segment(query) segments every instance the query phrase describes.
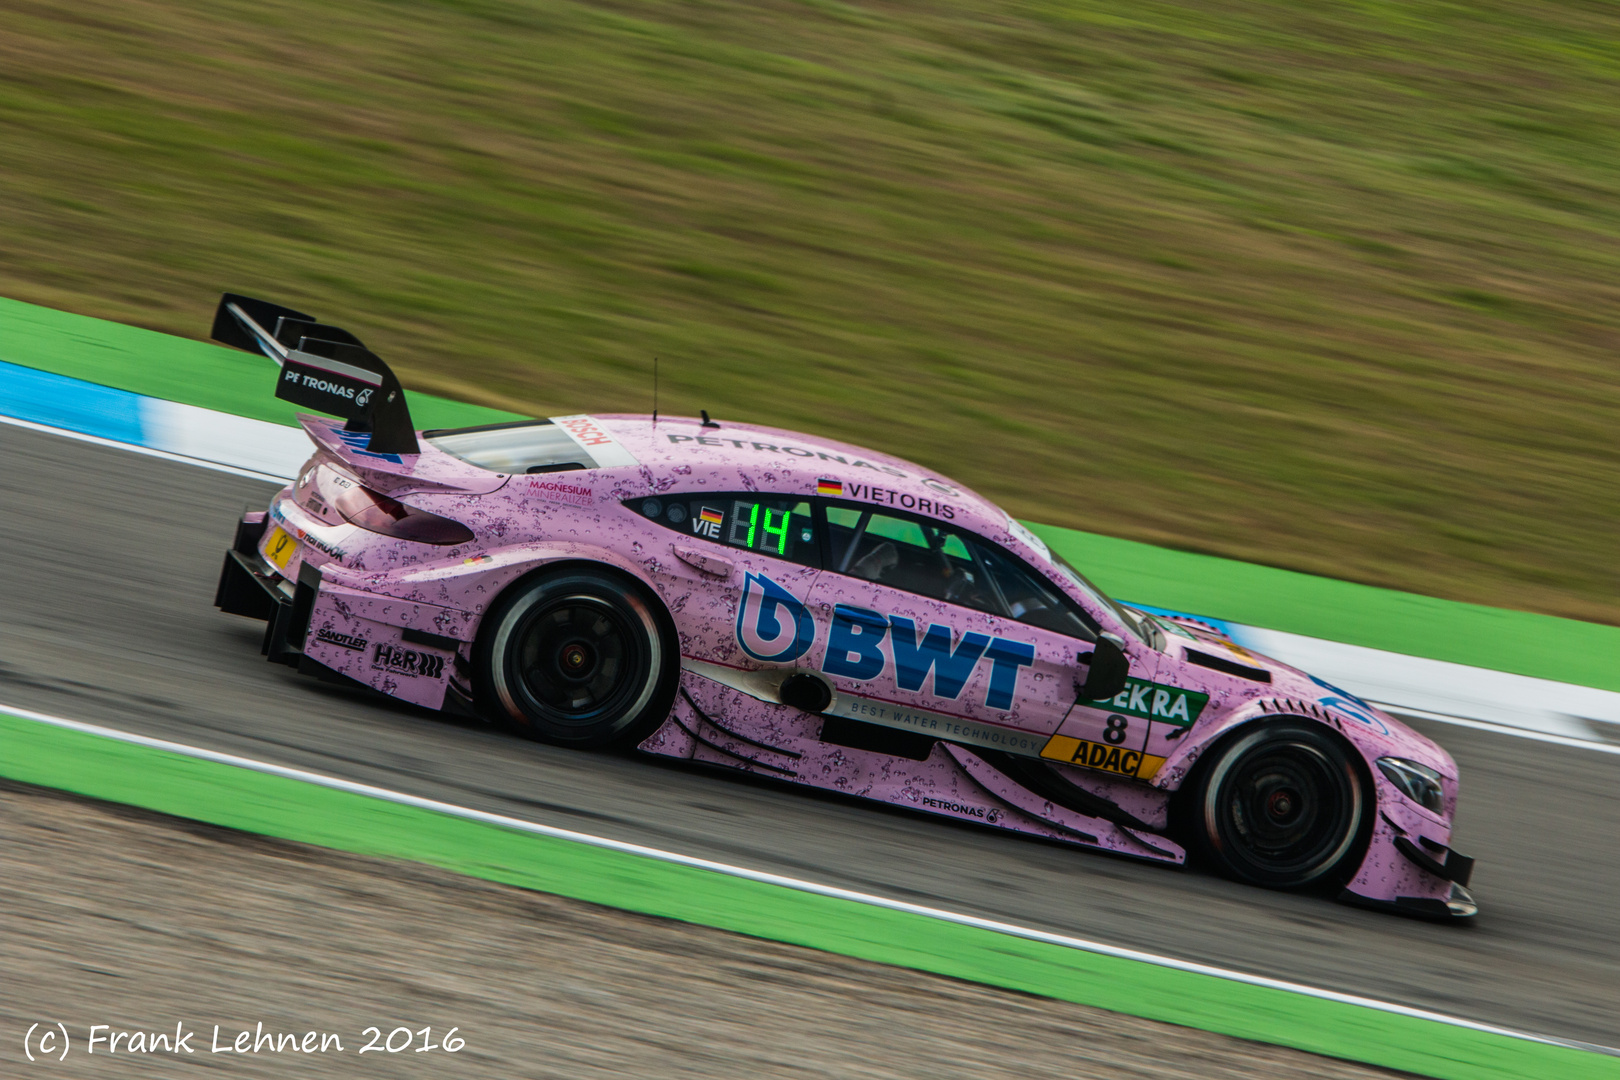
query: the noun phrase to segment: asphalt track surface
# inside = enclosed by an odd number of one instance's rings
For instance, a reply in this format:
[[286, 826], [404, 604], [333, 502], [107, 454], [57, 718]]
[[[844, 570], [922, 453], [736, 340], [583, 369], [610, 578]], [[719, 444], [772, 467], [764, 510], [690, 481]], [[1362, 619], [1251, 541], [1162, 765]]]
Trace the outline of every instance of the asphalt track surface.
[[261, 481], [0, 425], [0, 702], [261, 759], [549, 824], [831, 884], [1585, 1042], [1620, 1045], [1620, 758], [1487, 732], [1414, 722], [1453, 752], [1464, 775], [1456, 847], [1478, 859], [1472, 889], [1483, 910], [1472, 925], [1437, 925], [1339, 905], [1323, 898], [1267, 892], [1193, 872], [1126, 860], [678, 763], [566, 751], [318, 682], [260, 658], [261, 623], [221, 614], [211, 606], [218, 568], [242, 508], [263, 506], [275, 488]]

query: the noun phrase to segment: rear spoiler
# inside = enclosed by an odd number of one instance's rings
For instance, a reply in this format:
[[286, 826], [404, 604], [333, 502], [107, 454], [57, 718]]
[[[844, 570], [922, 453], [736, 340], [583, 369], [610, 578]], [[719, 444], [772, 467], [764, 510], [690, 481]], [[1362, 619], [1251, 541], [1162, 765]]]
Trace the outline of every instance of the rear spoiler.
[[387, 365], [352, 334], [293, 309], [226, 292], [219, 303], [210, 336], [217, 342], [269, 356], [282, 370], [274, 396], [290, 402], [346, 419], [345, 431], [370, 434], [367, 450], [380, 454], [415, 454], [421, 452], [401, 385]]

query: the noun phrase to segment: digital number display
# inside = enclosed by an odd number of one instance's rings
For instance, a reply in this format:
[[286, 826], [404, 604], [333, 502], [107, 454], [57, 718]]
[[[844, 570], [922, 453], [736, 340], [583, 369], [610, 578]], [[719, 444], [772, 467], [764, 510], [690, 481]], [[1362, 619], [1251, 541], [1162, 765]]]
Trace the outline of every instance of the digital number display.
[[731, 494], [716, 494], [706, 498], [677, 500], [645, 499], [637, 507], [643, 514], [694, 536], [763, 554], [805, 564], [816, 564], [819, 560], [814, 523], [809, 501], [801, 499], [746, 498]]
[[[735, 500], [732, 506], [732, 518], [727, 542], [735, 546], [784, 556], [788, 553], [790, 532], [794, 526], [794, 515], [791, 510], [775, 508], [761, 503]], [[808, 515], [801, 514], [798, 521], [802, 532], [810, 527]]]

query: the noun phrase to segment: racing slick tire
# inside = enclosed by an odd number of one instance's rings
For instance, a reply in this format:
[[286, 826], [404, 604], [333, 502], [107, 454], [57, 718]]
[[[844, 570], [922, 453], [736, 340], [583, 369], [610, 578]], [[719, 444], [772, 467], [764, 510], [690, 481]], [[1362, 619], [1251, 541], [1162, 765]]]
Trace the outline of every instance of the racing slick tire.
[[540, 574], [518, 583], [492, 609], [474, 653], [481, 712], [520, 733], [542, 741], [582, 748], [633, 747], [668, 717], [680, 671], [671, 632], [657, 604], [643, 588], [619, 575], [575, 566]]
[[1194, 847], [1221, 873], [1239, 881], [1280, 889], [1300, 889], [1338, 885], [1356, 869], [1367, 846], [1372, 820], [1371, 788], [1350, 752], [1334, 734], [1315, 724], [1287, 720], [1242, 728], [1203, 762], [1191, 791], [1189, 830]]

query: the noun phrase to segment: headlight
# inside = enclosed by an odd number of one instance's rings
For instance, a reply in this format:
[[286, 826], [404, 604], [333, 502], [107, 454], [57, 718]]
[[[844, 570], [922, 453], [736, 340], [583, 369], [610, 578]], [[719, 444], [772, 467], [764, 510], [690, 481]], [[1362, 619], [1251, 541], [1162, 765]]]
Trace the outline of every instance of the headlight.
[[1408, 760], [1385, 756], [1376, 762], [1380, 770], [1398, 790], [1415, 802], [1438, 815], [1443, 814], [1443, 794], [1440, 774], [1427, 766]]

